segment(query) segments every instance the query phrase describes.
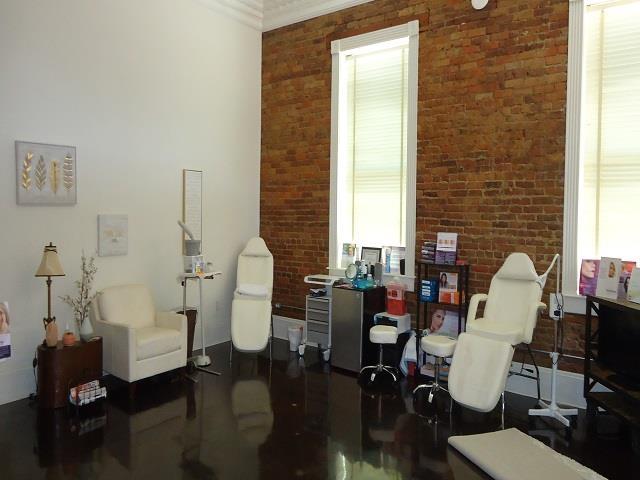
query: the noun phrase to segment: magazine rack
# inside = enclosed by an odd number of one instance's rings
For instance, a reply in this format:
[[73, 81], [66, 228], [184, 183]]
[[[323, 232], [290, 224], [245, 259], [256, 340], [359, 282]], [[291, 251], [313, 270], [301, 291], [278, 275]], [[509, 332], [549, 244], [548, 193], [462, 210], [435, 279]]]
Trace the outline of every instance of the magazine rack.
[[[417, 294], [416, 331], [416, 352], [420, 352], [420, 340], [423, 330], [430, 326], [430, 307], [435, 306], [447, 310], [454, 310], [450, 307], [456, 307], [458, 318], [458, 335], [462, 332], [463, 327], [462, 323], [462, 319], [466, 314], [468, 309], [469, 295], [469, 280], [470, 264], [457, 265], [428, 262], [424, 260], [419, 260], [416, 262], [417, 268], [417, 286], [416, 290]], [[459, 293], [459, 301], [457, 305], [452, 303], [446, 303], [438, 301], [423, 301], [420, 296], [422, 281], [437, 276], [439, 277], [441, 272], [450, 272], [458, 274], [457, 283], [457, 290]], [[416, 373], [419, 374], [421, 365], [422, 355], [417, 355]]]

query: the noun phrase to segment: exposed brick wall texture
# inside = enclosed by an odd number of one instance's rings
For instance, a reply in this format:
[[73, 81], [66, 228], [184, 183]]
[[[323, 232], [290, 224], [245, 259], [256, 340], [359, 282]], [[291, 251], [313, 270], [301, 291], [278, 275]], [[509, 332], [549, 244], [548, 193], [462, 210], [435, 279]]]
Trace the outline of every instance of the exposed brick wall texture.
[[[417, 190], [417, 242], [435, 238], [437, 231], [459, 232], [459, 255], [472, 265], [471, 293], [486, 291], [491, 278], [510, 251], [524, 251], [532, 257], [539, 271], [545, 270], [555, 252], [561, 252], [563, 201], [568, 15], [567, 0], [494, 0], [482, 11], [473, 10], [468, 1], [379, 0], [293, 25], [263, 33], [261, 208], [261, 233], [276, 258], [274, 302], [304, 308], [305, 274], [323, 272], [328, 263], [331, 100], [330, 41], [418, 19], [420, 23]], [[566, 325], [566, 352], [582, 355], [582, 318], [570, 317]], [[533, 348], [551, 350], [553, 323], [544, 317], [536, 329]], [[280, 313], [301, 317], [301, 310]], [[562, 367], [573, 370], [580, 367], [564, 362]], [[555, 288], [553, 279], [547, 290]]]

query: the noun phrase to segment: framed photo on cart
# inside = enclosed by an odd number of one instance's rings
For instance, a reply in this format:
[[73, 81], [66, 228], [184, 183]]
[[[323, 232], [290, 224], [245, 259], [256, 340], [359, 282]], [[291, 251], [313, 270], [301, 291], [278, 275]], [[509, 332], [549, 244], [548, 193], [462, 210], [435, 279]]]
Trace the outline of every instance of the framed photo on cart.
[[362, 247], [361, 252], [361, 261], [363, 261], [370, 265], [381, 262], [381, 255], [382, 249], [375, 247]]

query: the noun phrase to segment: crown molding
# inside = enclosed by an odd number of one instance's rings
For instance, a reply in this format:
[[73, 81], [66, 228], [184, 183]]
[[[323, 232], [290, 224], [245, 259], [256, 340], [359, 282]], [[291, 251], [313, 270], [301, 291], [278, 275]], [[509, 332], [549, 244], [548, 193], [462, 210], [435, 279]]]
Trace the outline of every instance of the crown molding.
[[373, 0], [325, 0], [321, 1], [315, 0], [264, 0], [264, 6], [263, 31], [268, 31], [327, 14], [369, 2]]
[[223, 14], [259, 31], [262, 31], [263, 21], [263, 0], [195, 0], [212, 10]]

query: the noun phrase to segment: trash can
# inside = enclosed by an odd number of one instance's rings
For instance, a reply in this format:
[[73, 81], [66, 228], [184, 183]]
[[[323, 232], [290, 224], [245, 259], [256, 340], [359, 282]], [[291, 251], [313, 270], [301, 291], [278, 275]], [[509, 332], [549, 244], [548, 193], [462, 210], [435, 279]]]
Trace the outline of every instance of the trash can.
[[302, 341], [302, 337], [303, 327], [299, 326], [300, 327], [288, 327], [289, 351], [293, 352], [297, 350]]

